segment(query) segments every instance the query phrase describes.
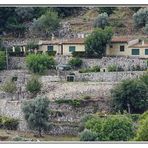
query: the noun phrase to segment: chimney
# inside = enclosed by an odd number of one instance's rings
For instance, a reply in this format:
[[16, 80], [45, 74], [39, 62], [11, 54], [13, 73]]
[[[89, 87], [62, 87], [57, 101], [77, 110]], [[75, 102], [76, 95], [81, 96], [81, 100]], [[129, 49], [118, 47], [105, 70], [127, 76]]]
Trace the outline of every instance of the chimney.
[[144, 40], [142, 40], [142, 47], [144, 44]]

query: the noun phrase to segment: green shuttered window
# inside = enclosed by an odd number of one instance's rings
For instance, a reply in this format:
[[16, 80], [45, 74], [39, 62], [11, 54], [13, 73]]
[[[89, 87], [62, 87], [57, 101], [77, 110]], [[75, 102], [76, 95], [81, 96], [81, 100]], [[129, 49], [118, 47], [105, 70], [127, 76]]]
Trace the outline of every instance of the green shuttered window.
[[69, 52], [74, 52], [76, 47], [74, 46], [69, 46]]
[[49, 45], [48, 46], [48, 51], [53, 51], [53, 46]]
[[132, 55], [139, 55], [139, 49], [132, 49]]
[[145, 49], [145, 55], [148, 55], [148, 49]]

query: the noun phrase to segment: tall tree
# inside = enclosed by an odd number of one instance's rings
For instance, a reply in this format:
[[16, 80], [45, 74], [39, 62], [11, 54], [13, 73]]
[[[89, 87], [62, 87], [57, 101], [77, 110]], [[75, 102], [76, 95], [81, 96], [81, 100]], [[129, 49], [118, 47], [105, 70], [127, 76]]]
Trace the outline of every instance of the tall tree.
[[22, 108], [23, 112], [24, 112], [25, 118], [27, 122], [30, 129], [37, 130], [40, 137], [42, 136], [42, 131], [48, 130], [49, 124], [48, 117], [49, 119], [49, 102], [48, 98], [38, 97], [40, 98], [35, 98], [33, 101], [29, 102], [28, 101], [24, 103], [24, 104]]
[[105, 27], [105, 29], [104, 30], [100, 28], [95, 29], [90, 35], [86, 38], [85, 43], [86, 56], [89, 57], [98, 57], [96, 58], [100, 57], [105, 56], [106, 52], [106, 47], [107, 43], [109, 43], [113, 35], [112, 28], [110, 27]]

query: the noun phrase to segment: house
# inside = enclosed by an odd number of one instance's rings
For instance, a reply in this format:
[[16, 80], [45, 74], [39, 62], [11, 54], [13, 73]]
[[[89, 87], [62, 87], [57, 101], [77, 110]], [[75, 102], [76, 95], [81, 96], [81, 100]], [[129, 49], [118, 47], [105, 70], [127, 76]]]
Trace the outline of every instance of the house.
[[[134, 39], [130, 37], [122, 36], [114, 36], [110, 42], [111, 43], [107, 44], [106, 51], [106, 55], [109, 56], [127, 56], [144, 58], [148, 58], [148, 42], [144, 41], [145, 40], [140, 41], [139, 39]], [[57, 40], [45, 41], [40, 40], [37, 44], [38, 44], [38, 49], [35, 50], [42, 52], [51, 51], [56, 51], [56, 54], [59, 55], [68, 55], [70, 56], [74, 51], [81, 52], [85, 52], [84, 38], [76, 38], [78, 39]], [[24, 52], [25, 50], [24, 44], [23, 47], [21, 46]]]

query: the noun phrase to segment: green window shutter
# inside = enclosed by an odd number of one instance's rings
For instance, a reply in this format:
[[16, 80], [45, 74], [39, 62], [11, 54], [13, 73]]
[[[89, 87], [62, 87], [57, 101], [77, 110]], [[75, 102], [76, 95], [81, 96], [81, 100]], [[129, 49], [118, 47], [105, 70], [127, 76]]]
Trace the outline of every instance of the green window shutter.
[[49, 45], [48, 46], [48, 51], [53, 51], [53, 46]]
[[139, 49], [132, 49], [132, 55], [139, 55]]
[[148, 55], [148, 49], [145, 49], [145, 55]]
[[69, 46], [69, 52], [74, 52], [76, 47], [74, 46]]

